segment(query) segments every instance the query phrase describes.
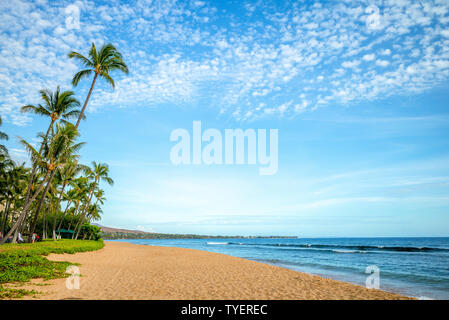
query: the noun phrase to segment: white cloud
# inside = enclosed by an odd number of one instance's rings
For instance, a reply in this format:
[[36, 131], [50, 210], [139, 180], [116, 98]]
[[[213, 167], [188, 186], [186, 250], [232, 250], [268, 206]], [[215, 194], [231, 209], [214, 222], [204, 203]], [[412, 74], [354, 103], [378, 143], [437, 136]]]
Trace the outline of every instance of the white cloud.
[[363, 60], [366, 61], [373, 61], [375, 58], [375, 54], [367, 54], [363, 56]]
[[383, 67], [385, 67], [389, 65], [390, 63], [389, 61], [385, 60], [384, 60], [378, 59], [380, 60], [376, 60], [376, 65]]
[[357, 67], [360, 63], [360, 61], [358, 60], [354, 60], [352, 61], [346, 61], [341, 64], [344, 68], [353, 68]]

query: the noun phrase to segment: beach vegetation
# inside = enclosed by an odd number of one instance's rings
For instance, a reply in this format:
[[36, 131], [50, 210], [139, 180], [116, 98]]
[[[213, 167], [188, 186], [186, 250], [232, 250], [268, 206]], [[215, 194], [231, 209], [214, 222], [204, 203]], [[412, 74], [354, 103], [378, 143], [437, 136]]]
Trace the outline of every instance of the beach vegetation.
[[46, 240], [38, 243], [28, 244], [6, 244], [0, 247], [0, 299], [11, 298], [19, 298], [25, 295], [37, 294], [36, 290], [19, 289], [15, 288], [14, 284], [19, 284], [38, 278], [46, 280], [66, 277], [70, 275], [66, 271], [67, 267], [75, 264], [65, 261], [64, 262], [47, 260], [46, 256], [51, 253], [61, 254], [64, 253], [71, 254], [79, 252], [93, 251], [103, 248], [104, 244], [102, 240], [95, 241], [79, 240], [67, 240], [63, 239], [58, 241]]

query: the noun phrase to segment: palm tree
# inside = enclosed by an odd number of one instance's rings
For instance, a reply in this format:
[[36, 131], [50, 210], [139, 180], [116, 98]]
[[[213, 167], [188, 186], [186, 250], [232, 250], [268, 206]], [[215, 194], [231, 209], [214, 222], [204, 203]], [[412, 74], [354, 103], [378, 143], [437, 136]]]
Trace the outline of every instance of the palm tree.
[[[68, 229], [70, 230], [70, 228], [75, 218], [79, 208], [83, 206], [82, 203], [86, 201], [87, 201], [88, 196], [89, 192], [89, 185], [88, 180], [90, 180], [86, 177], [82, 176], [82, 177], [76, 179], [72, 185], [72, 190], [70, 190], [75, 192], [71, 195], [72, 199], [72, 202], [74, 202], [74, 207], [69, 210], [69, 213], [71, 213], [71, 217], [69, 223]], [[73, 234], [73, 239], [75, 235], [76, 234]], [[77, 227], [77, 224], [75, 229], [74, 227], [74, 231]]]
[[46, 171], [45, 176], [34, 195], [25, 201], [24, 207], [19, 217], [7, 234], [0, 242], [2, 245], [6, 240], [6, 239], [14, 233], [13, 240], [11, 241], [15, 242], [17, 237], [17, 231], [25, 219], [31, 204], [43, 190], [45, 185], [44, 195], [47, 193], [57, 169], [64, 166], [70, 158], [85, 143], [79, 143], [75, 144], [75, 140], [79, 134], [76, 129], [72, 124], [68, 123], [64, 125], [57, 124], [55, 132], [50, 139], [46, 139], [43, 148], [42, 154], [35, 150], [31, 144], [22, 139], [21, 142], [31, 155], [33, 163], [34, 163], [42, 169]]
[[96, 199], [96, 203], [95, 204], [101, 203], [99, 204], [104, 204], [104, 201], [106, 201], [106, 199], [104, 195], [104, 190], [100, 189], [98, 189], [94, 194]]
[[64, 222], [65, 218], [70, 206], [75, 199], [77, 195], [77, 191], [74, 189], [69, 189], [63, 196], [63, 200], [67, 202], [66, 205], [66, 207], [63, 213], [57, 228], [57, 230], [60, 230]]
[[62, 197], [63, 197], [65, 188], [70, 181], [80, 172], [86, 167], [81, 165], [80, 165], [75, 161], [69, 161], [66, 166], [63, 167], [58, 170], [59, 175], [62, 183], [62, 188], [59, 197], [57, 201], [56, 208], [54, 216], [53, 225], [53, 233], [52, 231], [53, 240], [56, 240], [56, 231], [57, 215], [59, 211], [59, 207]]
[[[8, 135], [5, 133], [0, 131], [0, 140], [8, 140]], [[8, 152], [5, 146], [4, 145], [0, 145], [0, 153], [3, 153], [7, 155], [8, 153]], [[0, 115], [0, 127], [2, 124], [2, 120]]]
[[[75, 144], [74, 141], [78, 135], [77, 131], [71, 123], [68, 123], [64, 125], [57, 124], [56, 131], [50, 140], [50, 144], [45, 145], [43, 155], [51, 163], [55, 156], [55, 153], [59, 151], [57, 147], [63, 147], [67, 149], [59, 154], [58, 162], [58, 166], [52, 170], [52, 173], [45, 189], [43, 193], [35, 214], [33, 222], [30, 230], [30, 234], [33, 234], [41, 207], [53, 181], [54, 175], [69, 166], [79, 157], [75, 153], [84, 143]], [[52, 149], [53, 143], [59, 139], [60, 141], [59, 145]]]
[[121, 71], [128, 75], [128, 68], [122, 59], [121, 53], [111, 44], [107, 44], [102, 47], [98, 53], [93, 42], [87, 58], [79, 53], [73, 51], [68, 54], [68, 57], [77, 59], [81, 64], [87, 68], [76, 73], [72, 80], [72, 85], [77, 86], [80, 80], [91, 75], [93, 72], [94, 75], [91, 86], [81, 111], [81, 114], [76, 124], [76, 129], [78, 127], [94, 87], [98, 76], [105, 79], [113, 88], [115, 88], [115, 84], [109, 73], [115, 70]]
[[103, 181], [107, 182], [109, 185], [113, 185], [113, 180], [109, 176], [109, 168], [107, 164], [99, 163], [97, 164], [94, 160], [92, 163], [92, 168], [87, 167], [84, 172], [86, 176], [94, 180], [90, 190], [90, 195], [88, 200], [85, 204], [83, 209], [81, 218], [78, 230], [76, 234], [75, 239], [77, 239], [82, 225], [84, 221], [87, 212], [93, 196], [96, 189], [100, 182]]
[[40, 90], [41, 97], [44, 103], [36, 106], [32, 105], [26, 105], [21, 108], [21, 112], [30, 112], [39, 115], [49, 117], [51, 121], [45, 136], [47, 138], [55, 122], [60, 118], [68, 120], [76, 118], [81, 116], [81, 112], [78, 108], [80, 107], [80, 102], [75, 97], [73, 91], [68, 91], [60, 92], [60, 87], [58, 86], [55, 92], [52, 92], [47, 89]]
[[[70, 119], [82, 116], [79, 109], [80, 103], [75, 97], [73, 91], [60, 91], [59, 85], [54, 93], [46, 89], [40, 90], [41, 99], [43, 100], [43, 104], [33, 105], [26, 105], [21, 108], [21, 112], [30, 112], [39, 115], [50, 117], [50, 124], [44, 137], [42, 137], [42, 143], [39, 152], [40, 153], [56, 121], [61, 118], [64, 119]], [[33, 165], [28, 185], [25, 201], [29, 200], [31, 186], [36, 173], [37, 167]]]
[[15, 206], [15, 201], [20, 191], [20, 180], [23, 176], [24, 172], [24, 165], [18, 166], [4, 154], [0, 154], [0, 203], [4, 202], [2, 215], [1, 217], [0, 230], [1, 234], [3, 234], [8, 220], [11, 206]]
[[101, 213], [103, 213], [103, 212], [100, 206], [96, 203], [91, 205], [90, 204], [88, 211], [89, 222], [93, 221], [97, 221], [101, 219]]
[[1, 196], [0, 201], [5, 200], [5, 204], [4, 209], [1, 227], [0, 231], [3, 234], [8, 221], [9, 216], [10, 212], [11, 212], [19, 207], [22, 200], [22, 193], [25, 189], [28, 176], [29, 169], [25, 167], [25, 163], [21, 164], [20, 166], [15, 164], [14, 162], [10, 161], [10, 166], [8, 171], [3, 172], [3, 176], [0, 180], [0, 186]]

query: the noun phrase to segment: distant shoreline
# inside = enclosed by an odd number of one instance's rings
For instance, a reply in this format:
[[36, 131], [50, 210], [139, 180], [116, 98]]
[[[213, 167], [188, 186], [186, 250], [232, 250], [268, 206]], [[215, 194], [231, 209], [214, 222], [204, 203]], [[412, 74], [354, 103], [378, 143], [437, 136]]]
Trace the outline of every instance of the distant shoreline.
[[222, 236], [205, 235], [189, 234], [178, 234], [160, 233], [148, 232], [137, 230], [131, 230], [105, 227], [98, 224], [94, 224], [101, 228], [102, 234], [102, 238], [105, 240], [114, 240], [137, 239], [297, 239], [299, 236], [278, 236], [274, 235], [268, 236], [244, 236], [240, 235], [228, 236], [230, 235]]
[[207, 235], [185, 234], [174, 234], [152, 233], [103, 233], [102, 239], [107, 240], [113, 240], [150, 239], [297, 239], [299, 236], [213, 236]]

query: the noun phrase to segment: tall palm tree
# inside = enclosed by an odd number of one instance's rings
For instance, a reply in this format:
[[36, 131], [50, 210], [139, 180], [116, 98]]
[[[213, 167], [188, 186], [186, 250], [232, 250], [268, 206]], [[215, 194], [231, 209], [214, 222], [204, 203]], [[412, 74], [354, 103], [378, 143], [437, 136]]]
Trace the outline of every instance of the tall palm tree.
[[[77, 213], [81, 217], [80, 211], [80, 207], [84, 207], [83, 203], [87, 202], [88, 197], [90, 190], [89, 178], [82, 176], [80, 178], [76, 179], [76, 183], [72, 184], [73, 189], [71, 190], [75, 190], [75, 194], [73, 197], [74, 207], [71, 213], [71, 217], [68, 229], [70, 230], [70, 228], [74, 220], [80, 221], [80, 218], [76, 219]], [[76, 230], [79, 222], [78, 221], [73, 229]], [[72, 240], [75, 236], [75, 232], [72, 236]]]
[[53, 223], [53, 233], [52, 231], [53, 240], [56, 240], [56, 229], [57, 217], [59, 210], [59, 206], [64, 193], [65, 188], [70, 181], [79, 173], [86, 167], [78, 164], [77, 161], [69, 161], [66, 166], [58, 170], [59, 175], [62, 183], [62, 186], [56, 206]]
[[21, 142], [31, 155], [33, 163], [34, 163], [42, 169], [46, 171], [44, 178], [33, 196], [26, 200], [23, 208], [17, 220], [4, 238], [0, 242], [2, 245], [6, 240], [6, 239], [14, 233], [13, 240], [11, 241], [15, 242], [17, 238], [17, 231], [25, 219], [31, 204], [42, 191], [45, 186], [44, 195], [47, 193], [51, 182], [55, 174], [57, 169], [64, 166], [72, 155], [81, 148], [84, 143], [75, 143], [75, 140], [79, 135], [75, 127], [72, 124], [68, 123], [64, 125], [57, 125], [55, 132], [51, 138], [52, 139], [46, 139], [42, 154], [36, 150], [31, 144], [22, 139]]
[[9, 216], [10, 208], [15, 206], [17, 200], [18, 200], [22, 186], [21, 181], [25, 176], [27, 171], [24, 167], [24, 164], [18, 166], [4, 154], [0, 154], [0, 203], [4, 202], [2, 216], [1, 215], [0, 231], [3, 235]]
[[81, 114], [76, 124], [76, 129], [78, 127], [94, 87], [98, 76], [105, 79], [113, 88], [115, 88], [115, 84], [109, 73], [116, 70], [124, 72], [127, 75], [129, 71], [127, 66], [123, 61], [121, 53], [111, 44], [107, 44], [102, 47], [98, 53], [93, 42], [88, 55], [88, 58], [74, 51], [70, 52], [68, 55], [69, 58], [74, 58], [87, 68], [76, 73], [72, 80], [72, 85], [77, 86], [80, 80], [91, 75], [93, 72], [94, 75], [91, 86], [81, 111]]
[[23, 194], [22, 194], [25, 189], [29, 172], [29, 168], [25, 168], [25, 163], [18, 165], [11, 161], [10, 170], [6, 171], [0, 180], [0, 185], [1, 197], [5, 199], [5, 203], [2, 222], [1, 227], [1, 232], [3, 235], [12, 207], [15, 211], [19, 205], [22, 201]]
[[[21, 108], [21, 112], [30, 112], [39, 115], [45, 116], [50, 118], [50, 123], [41, 145], [39, 152], [40, 154], [45, 143], [56, 121], [62, 117], [63, 121], [78, 117], [82, 117], [81, 112], [79, 109], [80, 103], [76, 98], [73, 91], [65, 91], [61, 92], [59, 85], [54, 93], [46, 89], [40, 90], [41, 99], [43, 100], [43, 104], [33, 105], [26, 105]], [[26, 203], [29, 200], [31, 188], [37, 167], [33, 165], [28, 184], [25, 200]]]
[[80, 102], [76, 99], [73, 91], [65, 91], [61, 92], [59, 85], [54, 93], [47, 89], [40, 90], [41, 99], [43, 100], [43, 104], [33, 105], [26, 105], [21, 108], [21, 112], [30, 112], [38, 115], [45, 116], [50, 118], [50, 123], [45, 136], [47, 138], [55, 122], [61, 118], [67, 120], [76, 118], [81, 116], [81, 112], [78, 108], [80, 107]]
[[97, 187], [101, 181], [104, 181], [110, 185], [113, 185], [113, 180], [109, 176], [109, 168], [107, 164], [99, 163], [97, 164], [94, 160], [92, 163], [92, 168], [87, 167], [84, 172], [86, 176], [94, 180], [93, 184], [92, 184], [89, 198], [85, 205], [83, 209], [81, 218], [78, 230], [76, 234], [75, 239], [77, 239], [82, 225], [83, 223], [94, 193]]
[[78, 135], [77, 131], [71, 123], [68, 123], [64, 125], [57, 125], [55, 132], [51, 138], [49, 143], [44, 146], [43, 156], [47, 158], [47, 161], [51, 162], [54, 158], [58, 147], [52, 149], [53, 142], [58, 139], [61, 141], [59, 145], [67, 149], [60, 154], [59, 153], [58, 165], [52, 172], [51, 176], [43, 193], [35, 214], [33, 222], [29, 233], [33, 235], [36, 224], [38, 215], [42, 205], [54, 179], [56, 173], [57, 173], [69, 166], [73, 165], [73, 162], [80, 156], [75, 154], [75, 153], [84, 143], [75, 144], [75, 140]]

